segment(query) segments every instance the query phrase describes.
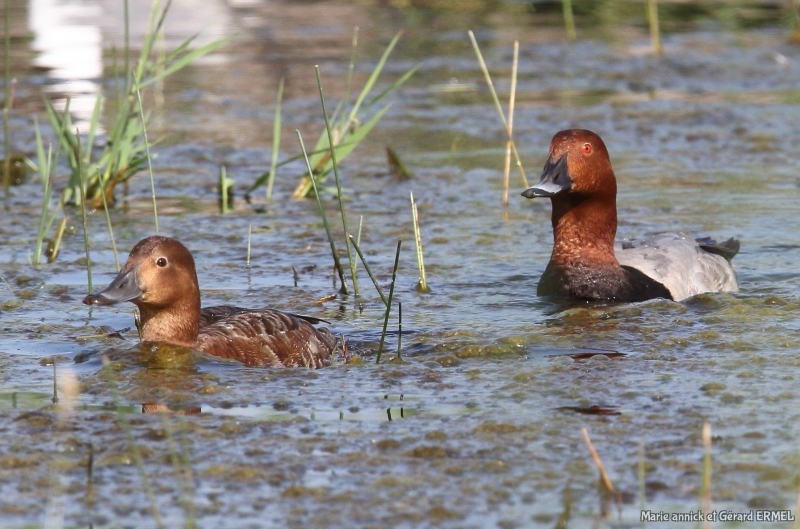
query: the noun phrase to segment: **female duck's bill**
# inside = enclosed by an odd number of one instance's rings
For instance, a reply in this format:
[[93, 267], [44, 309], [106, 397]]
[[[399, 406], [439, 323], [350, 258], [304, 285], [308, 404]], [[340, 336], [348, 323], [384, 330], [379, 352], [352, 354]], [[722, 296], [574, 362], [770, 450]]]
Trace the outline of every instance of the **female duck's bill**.
[[681, 233], [661, 234], [639, 241], [625, 241], [615, 246], [617, 223], [616, 200], [617, 184], [606, 146], [598, 135], [588, 130], [573, 129], [558, 132], [552, 139], [548, 158], [539, 182], [522, 193], [526, 198], [547, 197], [551, 199], [554, 242], [551, 258], [538, 286], [537, 295], [552, 295], [583, 300], [634, 301], [662, 298], [678, 301], [703, 292], [738, 291], [736, 275], [729, 261], [739, 250], [739, 242], [733, 238], [720, 244], [708, 239], [694, 240]]
[[199, 288], [192, 254], [179, 241], [165, 237], [153, 236], [142, 240], [134, 246], [124, 267], [106, 289], [83, 299], [84, 304], [110, 305], [126, 301], [134, 303], [140, 310], [142, 325], [142, 336], [145, 341], [161, 341], [190, 347], [212, 355], [237, 360], [249, 366], [292, 367], [296, 366], [319, 367], [329, 364], [336, 340], [328, 329], [312, 326], [324, 320], [290, 314], [270, 309], [247, 309], [229, 306], [210, 307], [201, 310]]

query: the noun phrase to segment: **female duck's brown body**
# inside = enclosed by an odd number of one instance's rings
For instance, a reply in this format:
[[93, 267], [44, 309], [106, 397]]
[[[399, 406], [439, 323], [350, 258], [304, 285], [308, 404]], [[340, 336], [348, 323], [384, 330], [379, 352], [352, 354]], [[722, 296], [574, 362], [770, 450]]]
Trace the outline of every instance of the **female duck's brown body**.
[[314, 368], [328, 365], [336, 340], [329, 330], [312, 326], [321, 321], [315, 318], [293, 315], [270, 309], [246, 309], [229, 306], [219, 306], [201, 309], [199, 287], [192, 255], [179, 241], [165, 237], [153, 236], [142, 240], [134, 247], [124, 267], [108, 288], [98, 294], [87, 296], [83, 303], [107, 305], [129, 300], [139, 308], [142, 322], [142, 338], [146, 341], [161, 341], [193, 348], [215, 356], [237, 360], [248, 366], [294, 367], [301, 366]]

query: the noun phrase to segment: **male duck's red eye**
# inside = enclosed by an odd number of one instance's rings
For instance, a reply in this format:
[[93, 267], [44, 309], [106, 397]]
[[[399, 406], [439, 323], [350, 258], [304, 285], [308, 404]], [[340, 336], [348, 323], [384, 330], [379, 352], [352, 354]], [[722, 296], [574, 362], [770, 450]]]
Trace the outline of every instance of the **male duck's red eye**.
[[162, 257], [158, 259], [156, 263], [159, 267], [163, 267], [167, 266], [167, 259], [163, 257]]
[[587, 154], [591, 153], [592, 151], [592, 147], [590, 143], [585, 143], [582, 148], [583, 152]]

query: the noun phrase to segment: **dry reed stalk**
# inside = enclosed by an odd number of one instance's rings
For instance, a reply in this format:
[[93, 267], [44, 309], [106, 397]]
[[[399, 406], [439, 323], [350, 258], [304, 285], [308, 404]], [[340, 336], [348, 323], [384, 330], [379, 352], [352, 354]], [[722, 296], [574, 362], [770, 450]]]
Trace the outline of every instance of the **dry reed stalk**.
[[[702, 498], [704, 513], [711, 513], [711, 427], [709, 422], [704, 422], [702, 429], [702, 438], [704, 449], [703, 474], [703, 496]], [[709, 518], [707, 517], [704, 524], [707, 529], [711, 529], [711, 523]]]
[[512, 145], [513, 141], [513, 124], [517, 79], [519, 46], [519, 42], [515, 39], [512, 67], [511, 84], [509, 100], [509, 111], [507, 131], [508, 136], [506, 146], [504, 170], [504, 181], [502, 202], [504, 206], [508, 206], [508, 195], [510, 171]]
[[587, 428], [583, 426], [582, 431], [586, 443], [589, 449], [591, 455], [600, 473], [603, 483], [608, 491], [613, 494], [615, 490], [593, 445], [589, 436]]
[[653, 53], [658, 56], [662, 54], [662, 47], [659, 24], [658, 11], [658, 0], [648, 0], [648, 19], [649, 23], [651, 40], [653, 48]]

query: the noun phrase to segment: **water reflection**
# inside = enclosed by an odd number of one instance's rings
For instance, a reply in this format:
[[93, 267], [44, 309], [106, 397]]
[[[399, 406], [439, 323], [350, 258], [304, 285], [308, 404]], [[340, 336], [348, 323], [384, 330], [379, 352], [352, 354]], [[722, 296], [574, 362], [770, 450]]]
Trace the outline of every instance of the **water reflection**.
[[[48, 70], [51, 81], [45, 89], [59, 110], [64, 110], [68, 98], [75, 126], [80, 129], [87, 130], [103, 81], [105, 52], [113, 49], [114, 68], [124, 74], [125, 23], [124, 2], [113, 0], [93, 0], [82, 2], [72, 2], [68, 0], [29, 0], [28, 25], [34, 37], [32, 47], [38, 54], [34, 61], [35, 66]], [[200, 10], [192, 0], [175, 0], [170, 3], [170, 10], [163, 27], [164, 34], [158, 43], [155, 53], [164, 53], [176, 47], [192, 36], [198, 35], [189, 48], [199, 47], [232, 32], [231, 13], [223, 1], [206, 1]], [[135, 67], [139, 46], [144, 37], [152, 2], [148, 0], [128, 0], [131, 55], [131, 68]], [[225, 56], [219, 55], [215, 60], [224, 62]]]
[[39, 54], [34, 61], [37, 66], [49, 70], [53, 82], [44, 90], [52, 95], [57, 108], [63, 111], [68, 97], [71, 101], [70, 108], [75, 118], [75, 126], [85, 128], [90, 120], [100, 86], [103, 71], [102, 56], [102, 34], [96, 23], [101, 14], [100, 5], [84, 3], [78, 4], [61, 0], [30, 0], [28, 24], [34, 35], [33, 47]]

